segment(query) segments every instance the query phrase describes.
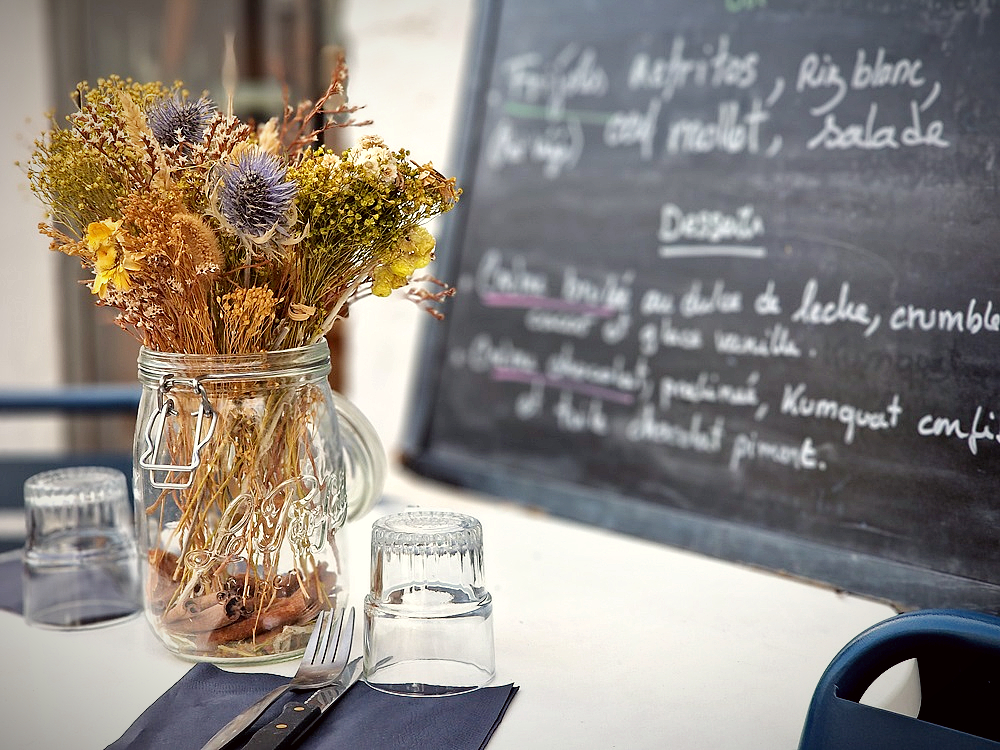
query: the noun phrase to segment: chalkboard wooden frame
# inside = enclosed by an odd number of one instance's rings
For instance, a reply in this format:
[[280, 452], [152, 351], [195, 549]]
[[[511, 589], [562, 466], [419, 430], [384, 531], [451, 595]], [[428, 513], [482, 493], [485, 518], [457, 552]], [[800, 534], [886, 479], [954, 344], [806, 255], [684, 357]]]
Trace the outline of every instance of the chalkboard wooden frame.
[[[901, 609], [928, 607], [954, 607], [995, 612], [1000, 608], [1000, 579], [981, 580], [890, 557], [799, 537], [780, 527], [767, 528], [645, 500], [625, 493], [532, 474], [494, 460], [490, 455], [467, 452], [436, 443], [431, 429], [439, 401], [449, 386], [446, 370], [450, 318], [426, 325], [402, 457], [404, 465], [419, 475], [482, 492], [568, 518], [743, 564], [760, 567], [849, 592], [884, 600]], [[480, 3], [456, 150], [459, 181], [465, 192], [458, 208], [446, 217], [439, 241], [439, 275], [448, 280], [456, 279], [470, 220], [470, 204], [477, 202], [475, 174], [484, 135], [488, 78], [497, 50], [497, 35], [506, 5], [499, 0]]]

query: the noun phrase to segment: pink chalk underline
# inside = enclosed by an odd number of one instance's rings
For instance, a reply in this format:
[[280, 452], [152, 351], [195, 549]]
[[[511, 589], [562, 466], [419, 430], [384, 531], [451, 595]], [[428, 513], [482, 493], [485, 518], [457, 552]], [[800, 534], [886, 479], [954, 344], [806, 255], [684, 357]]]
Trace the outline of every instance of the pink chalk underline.
[[543, 385], [561, 389], [569, 390], [605, 400], [627, 405], [635, 403], [635, 395], [613, 389], [557, 378], [551, 378], [535, 373], [509, 368], [494, 368], [491, 374], [493, 380], [503, 382], [520, 382]]
[[590, 314], [601, 317], [609, 317], [617, 313], [615, 309], [605, 306], [568, 302], [564, 300], [530, 295], [521, 295], [490, 292], [479, 296], [485, 306], [492, 307], [518, 307]]

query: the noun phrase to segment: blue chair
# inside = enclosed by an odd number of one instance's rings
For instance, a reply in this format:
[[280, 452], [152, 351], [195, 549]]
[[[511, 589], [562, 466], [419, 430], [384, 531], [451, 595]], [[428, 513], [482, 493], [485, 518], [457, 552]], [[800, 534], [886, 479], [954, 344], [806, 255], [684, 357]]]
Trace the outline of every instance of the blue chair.
[[[95, 416], [117, 414], [135, 417], [141, 394], [138, 384], [120, 385], [93, 384], [45, 388], [0, 390], [0, 415], [52, 413]], [[47, 455], [0, 455], [0, 514], [23, 515], [23, 483], [29, 477], [42, 471], [65, 466], [92, 465], [107, 466], [121, 470], [127, 477], [131, 489], [132, 457], [129, 453], [84, 452]], [[0, 536], [0, 552], [22, 546], [23, 538]]]
[[[1000, 749], [1000, 617], [961, 610], [924, 610], [899, 615], [876, 625], [853, 639], [830, 663], [814, 691], [798, 750], [973, 750]], [[921, 689], [921, 705], [916, 718], [859, 703], [867, 688], [888, 669], [910, 659], [916, 659]]]
[[116, 413], [136, 414], [142, 390], [138, 385], [95, 384], [91, 385], [67, 386], [40, 389], [22, 389], [0, 390], [0, 413], [20, 412], [89, 413]]

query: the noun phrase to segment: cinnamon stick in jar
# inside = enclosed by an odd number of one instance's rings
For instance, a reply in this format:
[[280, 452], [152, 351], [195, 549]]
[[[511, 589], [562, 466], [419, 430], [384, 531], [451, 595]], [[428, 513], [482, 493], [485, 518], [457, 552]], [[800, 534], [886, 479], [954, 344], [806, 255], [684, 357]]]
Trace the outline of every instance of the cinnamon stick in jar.
[[180, 603], [171, 608], [163, 617], [163, 624], [173, 631], [179, 633], [198, 633], [214, 631], [236, 621], [239, 617], [239, 608], [232, 600], [224, 603], [217, 603], [194, 613], [189, 612], [184, 603]]
[[216, 629], [209, 636], [209, 643], [216, 644], [245, 640], [255, 635], [297, 622], [307, 609], [307, 603], [303, 592], [300, 588], [290, 596], [275, 599], [272, 604], [261, 611], [259, 616], [252, 614], [231, 624]]

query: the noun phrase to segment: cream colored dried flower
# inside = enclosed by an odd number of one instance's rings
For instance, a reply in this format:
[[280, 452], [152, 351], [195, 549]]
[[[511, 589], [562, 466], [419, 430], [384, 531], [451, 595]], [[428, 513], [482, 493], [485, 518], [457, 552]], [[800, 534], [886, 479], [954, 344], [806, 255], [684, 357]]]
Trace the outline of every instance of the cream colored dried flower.
[[350, 159], [351, 163], [388, 185], [395, 184], [397, 177], [397, 166], [395, 156], [386, 146], [383, 140], [377, 136], [364, 136], [357, 147], [350, 151]]
[[320, 159], [321, 165], [326, 169], [331, 171], [337, 168], [341, 162], [340, 156], [332, 151], [324, 150]]
[[291, 320], [298, 322], [303, 322], [309, 319], [316, 313], [317, 309], [315, 306], [300, 304], [302, 303], [294, 303], [289, 306], [289, 309], [287, 315]]
[[265, 123], [257, 128], [257, 138], [258, 146], [264, 151], [275, 156], [282, 156], [282, 148], [277, 117], [273, 117]]
[[[452, 180], [410, 159], [406, 149], [391, 151], [380, 136], [367, 135], [341, 154], [318, 144], [318, 136], [330, 128], [366, 124], [351, 117], [358, 108], [345, 104], [346, 65], [339, 59], [327, 91], [315, 101], [285, 106], [284, 113], [257, 126], [220, 111], [206, 96], [191, 99], [181, 85], [141, 84], [115, 77], [77, 87], [78, 110], [37, 139], [27, 171], [31, 187], [47, 207], [53, 223], [41, 228], [55, 249], [75, 257], [92, 273], [99, 304], [120, 309], [118, 323], [155, 351], [231, 353], [300, 346], [316, 341], [360, 299], [384, 293], [410, 282], [415, 269], [424, 265], [433, 244], [413, 228], [450, 209], [460, 193]], [[104, 242], [95, 241], [100, 227], [113, 228]]]

